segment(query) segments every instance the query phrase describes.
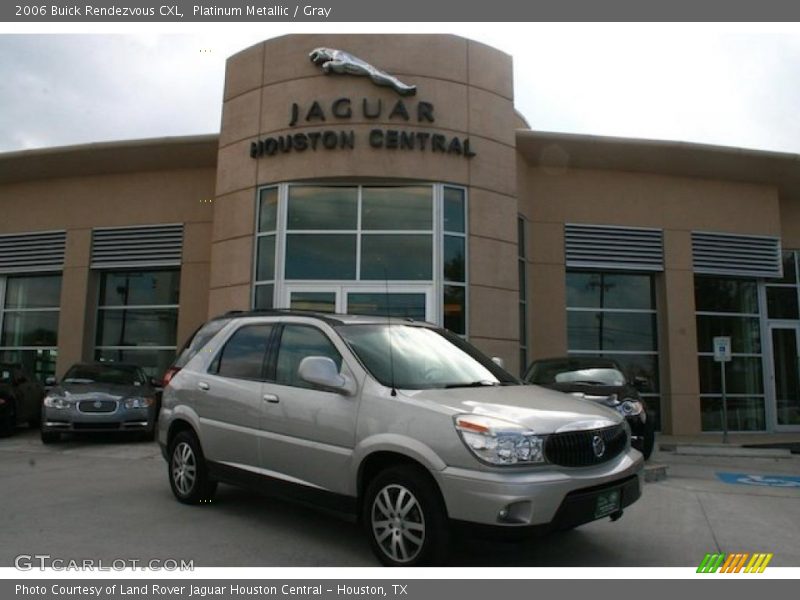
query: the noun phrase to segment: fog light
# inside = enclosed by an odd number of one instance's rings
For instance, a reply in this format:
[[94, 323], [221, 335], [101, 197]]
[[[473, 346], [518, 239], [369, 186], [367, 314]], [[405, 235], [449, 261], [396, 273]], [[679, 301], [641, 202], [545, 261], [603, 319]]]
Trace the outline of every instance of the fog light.
[[500, 509], [497, 518], [498, 522], [514, 524], [527, 524], [531, 522], [532, 518], [532, 503], [529, 501], [518, 501], [510, 504]]

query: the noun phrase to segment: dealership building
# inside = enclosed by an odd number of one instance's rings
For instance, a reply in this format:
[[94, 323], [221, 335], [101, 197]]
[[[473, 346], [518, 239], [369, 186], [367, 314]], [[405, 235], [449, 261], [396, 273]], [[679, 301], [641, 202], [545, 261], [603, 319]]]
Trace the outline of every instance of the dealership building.
[[461, 335], [517, 373], [534, 359], [569, 354], [614, 357], [632, 377], [647, 378], [646, 396], [664, 432], [683, 435], [722, 429], [721, 377], [712, 342], [715, 336], [731, 337], [731, 361], [726, 364], [728, 419], [731, 431], [800, 432], [800, 264], [800, 156], [684, 143], [536, 132], [514, 108], [511, 56], [485, 45], [451, 35], [291, 35], [261, 42], [227, 59], [219, 135], [124, 141], [0, 154], [0, 360], [22, 362], [39, 377], [62, 373], [77, 360], [135, 361], [156, 376], [168, 366], [176, 350], [204, 319], [231, 310], [287, 307], [325, 311], [394, 315], [437, 323]]

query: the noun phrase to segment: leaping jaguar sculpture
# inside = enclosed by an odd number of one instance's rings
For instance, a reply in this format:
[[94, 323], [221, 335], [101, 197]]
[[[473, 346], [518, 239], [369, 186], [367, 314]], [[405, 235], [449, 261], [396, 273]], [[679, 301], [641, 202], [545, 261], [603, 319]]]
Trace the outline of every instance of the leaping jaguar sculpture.
[[377, 68], [363, 60], [345, 51], [323, 47], [313, 49], [309, 55], [313, 63], [320, 66], [325, 73], [347, 74], [359, 76], [367, 76], [377, 85], [392, 87], [397, 93], [403, 96], [416, 95], [416, 86], [405, 84], [395, 77]]

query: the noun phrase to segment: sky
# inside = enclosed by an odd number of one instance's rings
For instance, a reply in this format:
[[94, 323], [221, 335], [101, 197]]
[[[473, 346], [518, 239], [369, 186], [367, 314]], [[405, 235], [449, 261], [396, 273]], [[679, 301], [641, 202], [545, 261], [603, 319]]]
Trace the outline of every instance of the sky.
[[514, 56], [515, 105], [535, 130], [706, 143], [800, 154], [800, 25], [626, 24], [437, 24], [270, 25], [266, 24], [198, 25], [192, 28], [136, 27], [53, 30], [16, 34], [7, 28], [0, 30], [0, 152], [114, 140], [203, 134], [219, 132], [225, 58], [259, 41], [289, 32], [425, 32], [456, 33], [494, 46]]

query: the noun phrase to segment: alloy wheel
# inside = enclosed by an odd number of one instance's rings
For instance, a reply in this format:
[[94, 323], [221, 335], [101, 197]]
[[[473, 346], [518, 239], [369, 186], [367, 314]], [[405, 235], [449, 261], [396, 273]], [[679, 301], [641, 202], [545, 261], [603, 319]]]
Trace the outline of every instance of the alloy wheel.
[[373, 534], [378, 545], [387, 556], [398, 563], [405, 563], [413, 561], [421, 551], [425, 541], [425, 520], [419, 501], [409, 489], [399, 484], [390, 484], [381, 489], [375, 497], [371, 510], [371, 525]]
[[181, 442], [174, 447], [172, 458], [171, 471], [173, 480], [176, 488], [179, 493], [184, 496], [188, 496], [192, 491], [196, 482], [197, 472], [197, 463], [194, 452], [189, 444], [185, 442]]

